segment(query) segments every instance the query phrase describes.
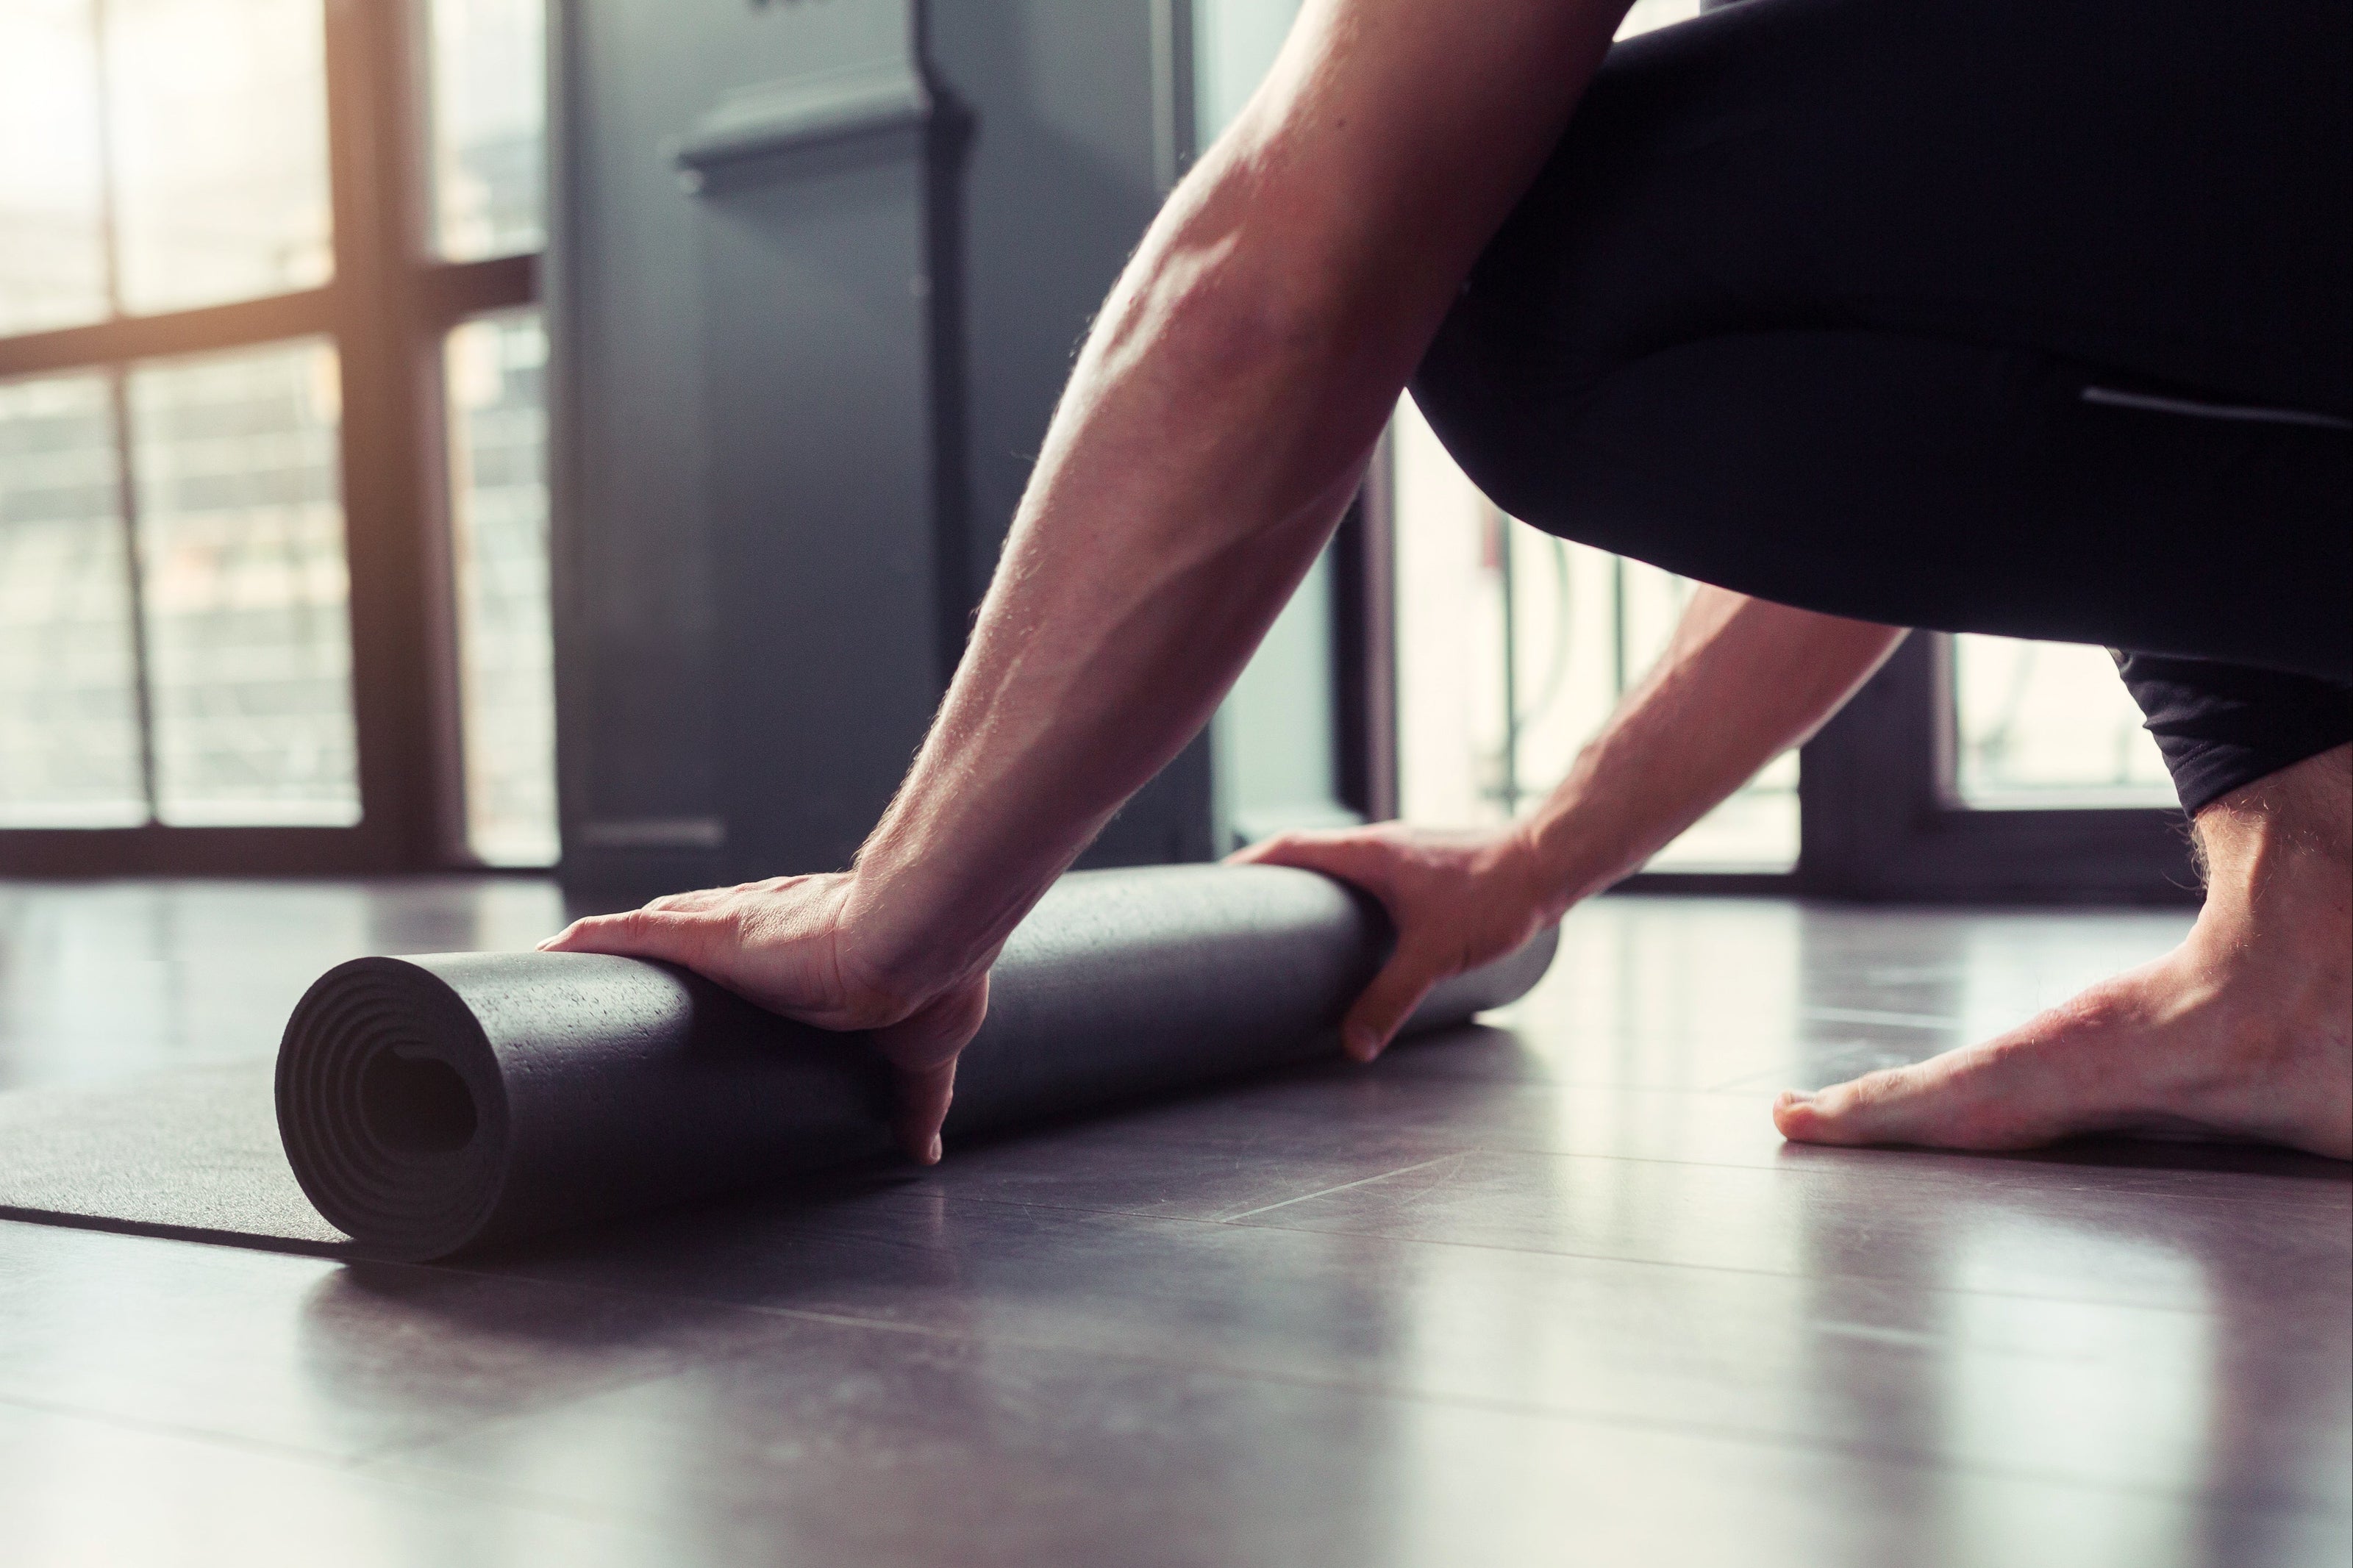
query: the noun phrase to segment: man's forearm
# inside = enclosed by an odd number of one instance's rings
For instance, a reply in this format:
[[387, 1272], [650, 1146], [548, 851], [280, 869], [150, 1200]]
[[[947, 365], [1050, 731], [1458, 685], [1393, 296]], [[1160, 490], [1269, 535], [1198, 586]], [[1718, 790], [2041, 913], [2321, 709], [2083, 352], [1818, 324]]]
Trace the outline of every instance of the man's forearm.
[[845, 926], [861, 936], [857, 961], [918, 988], [986, 963], [1023, 911], [1116, 809], [1204, 724], [1326, 539], [1355, 488], [1366, 455], [1477, 254], [1549, 152], [1582, 84], [1599, 62], [1625, 0], [1458, 8], [1416, 0], [1311, 0], [1267, 83], [1170, 199], [1105, 304], [1054, 419], [963, 663], [904, 786], [859, 858]]
[[1905, 630], [1807, 612], [1711, 587], [1697, 591], [1659, 663], [1624, 700], [1601, 733], [1581, 752], [1570, 773], [1521, 829], [1532, 847], [1544, 898], [1552, 914], [1630, 873], [1782, 752], [1807, 740], [1875, 671], [1905, 635]]
[[1365, 345], [1315, 319], [1286, 320], [1265, 304], [1284, 284], [1253, 274], [1262, 260], [1221, 253], [1215, 215], [1181, 214], [1133, 266], [1076, 367], [962, 665], [905, 784], [859, 859], [874, 894], [881, 963], [984, 963], [1021, 913], [1130, 795], [1157, 772], [1207, 721], [1325, 541], [1353, 492], [1410, 352], [1404, 344], [1368, 364]]

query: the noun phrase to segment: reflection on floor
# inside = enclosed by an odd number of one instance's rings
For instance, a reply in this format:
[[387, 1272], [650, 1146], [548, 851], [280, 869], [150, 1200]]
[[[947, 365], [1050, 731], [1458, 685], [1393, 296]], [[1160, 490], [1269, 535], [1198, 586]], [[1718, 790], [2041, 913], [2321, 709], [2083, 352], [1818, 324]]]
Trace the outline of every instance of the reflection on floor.
[[[1556, 972], [1528, 1003], [1455, 1038], [998, 1143], [957, 1149], [935, 1173], [877, 1170], [456, 1268], [366, 1267], [0, 1222], [0, 1534], [8, 1563], [2344, 1563], [2353, 1557], [2353, 1176], [2343, 1164], [2255, 1151], [2115, 1144], [2005, 1160], [1783, 1148], [1764, 1116], [1770, 1095], [1978, 1036], [2178, 937], [2182, 915], [1837, 910], [1769, 901], [1616, 898], [1573, 915]], [[516, 881], [0, 888], [0, 1085], [91, 1080], [154, 1065], [263, 1053], [306, 980], [353, 952], [524, 943], [561, 917], [551, 889]]]

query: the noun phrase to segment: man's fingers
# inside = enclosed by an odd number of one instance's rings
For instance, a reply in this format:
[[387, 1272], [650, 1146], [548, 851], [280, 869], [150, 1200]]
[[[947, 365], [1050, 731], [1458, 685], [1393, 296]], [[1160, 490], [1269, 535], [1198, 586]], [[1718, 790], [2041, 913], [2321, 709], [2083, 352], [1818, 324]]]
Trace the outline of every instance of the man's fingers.
[[952, 1101], [956, 1060], [952, 1057], [944, 1061], [914, 1068], [894, 1068], [895, 1093], [893, 1131], [896, 1141], [909, 1157], [926, 1166], [939, 1162], [943, 1150], [940, 1131]]
[[702, 913], [646, 909], [613, 915], [584, 918], [539, 945], [541, 951], [604, 953], [657, 959], [703, 970], [717, 940], [732, 928], [732, 921]]
[[1353, 1005], [1342, 1026], [1343, 1048], [1353, 1058], [1365, 1062], [1375, 1060], [1442, 975], [1440, 966], [1425, 956], [1409, 950], [1399, 950]]
[[935, 1163], [941, 1156], [940, 1131], [952, 1101], [956, 1057], [977, 1031], [986, 1015], [988, 991], [986, 975], [944, 994], [899, 1023], [873, 1031], [874, 1045], [892, 1065], [895, 1081], [894, 1137], [908, 1155], [921, 1163]]
[[1386, 891], [1393, 855], [1385, 842], [1358, 834], [1324, 836], [1302, 833], [1284, 834], [1247, 847], [1228, 858], [1228, 864], [1259, 864], [1282, 866], [1316, 871], [1352, 883], [1380, 898]]
[[1277, 864], [1315, 868], [1346, 852], [1339, 841], [1305, 833], [1289, 831], [1245, 846], [1227, 857], [1227, 864]]
[[1412, 921], [1399, 906], [1397, 876], [1401, 849], [1391, 837], [1360, 829], [1324, 833], [1284, 834], [1247, 847], [1228, 858], [1229, 863], [1282, 865], [1316, 871], [1350, 883], [1382, 901], [1403, 930], [1400, 946], [1348, 1012], [1342, 1027], [1343, 1048], [1358, 1060], [1369, 1061], [1377, 1058], [1440, 978], [1449, 973], [1443, 960], [1414, 945]]

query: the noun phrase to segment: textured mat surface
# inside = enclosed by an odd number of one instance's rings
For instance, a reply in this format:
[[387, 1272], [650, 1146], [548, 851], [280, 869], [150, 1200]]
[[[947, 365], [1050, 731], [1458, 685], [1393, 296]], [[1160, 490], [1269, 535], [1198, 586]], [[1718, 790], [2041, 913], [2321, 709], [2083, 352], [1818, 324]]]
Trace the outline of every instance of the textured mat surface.
[[[416, 1259], [525, 1237], [884, 1152], [888, 1091], [877, 1061], [847, 1038], [793, 1026], [670, 967], [589, 955], [505, 953], [359, 960], [324, 975], [296, 1010], [272, 1078], [268, 1062], [179, 1070], [117, 1086], [0, 1095], [0, 1215], [251, 1244]], [[951, 1142], [1302, 1060], [1330, 1050], [1338, 1015], [1379, 963], [1389, 937], [1377, 910], [1323, 878], [1275, 868], [1167, 868], [1067, 878], [1015, 935], [994, 973], [990, 1018], [962, 1063]], [[1450, 983], [1415, 1017], [1420, 1029], [1451, 1025], [1523, 994], [1545, 971], [1555, 940], [1549, 931], [1515, 955]]]
[[172, 1069], [108, 1085], [28, 1089], [0, 1095], [0, 1216], [304, 1251], [343, 1251], [349, 1240], [318, 1215], [288, 1168], [276, 1127], [271, 1094], [273, 1060], [265, 1056], [250, 1061]]

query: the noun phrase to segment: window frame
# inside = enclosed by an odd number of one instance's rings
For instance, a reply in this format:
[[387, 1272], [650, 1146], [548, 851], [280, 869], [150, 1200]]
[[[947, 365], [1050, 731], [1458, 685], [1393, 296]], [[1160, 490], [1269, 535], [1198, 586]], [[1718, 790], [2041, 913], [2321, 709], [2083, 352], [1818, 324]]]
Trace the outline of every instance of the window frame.
[[[1974, 807], [1961, 799], [1955, 778], [1957, 744], [1952, 636], [1921, 630], [1911, 634], [1841, 711], [1799, 750], [1799, 858], [1789, 869], [1640, 870], [1612, 885], [1628, 892], [1810, 897], [1841, 900], [1968, 903], [2196, 905], [2203, 897], [2186, 818], [2178, 808], [2148, 806]], [[1346, 802], [1377, 821], [1397, 815], [1392, 443], [1385, 433], [1360, 496], [1341, 530], [1335, 584], [1343, 607], [1335, 693]], [[1552, 781], [1530, 781], [1530, 800], [1548, 792]]]
[[[21, 876], [174, 874], [371, 874], [473, 865], [465, 839], [442, 353], [448, 333], [472, 317], [535, 304], [541, 296], [539, 251], [471, 261], [443, 261], [432, 250], [428, 154], [428, 0], [316, 0], [323, 11], [327, 137], [334, 271], [324, 286], [215, 306], [108, 320], [0, 338], [0, 380], [78, 371], [105, 373], [118, 390], [134, 362], [315, 337], [334, 343], [343, 384], [339, 436], [361, 819], [352, 826], [173, 826], [0, 828], [0, 873]], [[114, 433], [125, 483], [123, 527], [135, 530], [128, 429], [118, 416]], [[140, 657], [142, 747], [147, 746], [143, 652]]]
[[1880, 671], [1801, 752], [1800, 857], [1794, 885], [1802, 892], [1849, 899], [1968, 902], [2195, 904], [2203, 899], [2186, 816], [2177, 807], [1977, 807], [1961, 801], [1954, 781], [1957, 738], [1953, 637], [1947, 633], [1914, 632]]

